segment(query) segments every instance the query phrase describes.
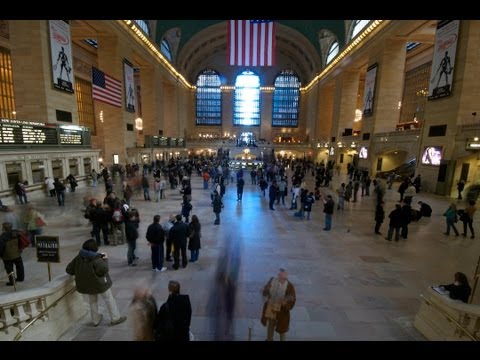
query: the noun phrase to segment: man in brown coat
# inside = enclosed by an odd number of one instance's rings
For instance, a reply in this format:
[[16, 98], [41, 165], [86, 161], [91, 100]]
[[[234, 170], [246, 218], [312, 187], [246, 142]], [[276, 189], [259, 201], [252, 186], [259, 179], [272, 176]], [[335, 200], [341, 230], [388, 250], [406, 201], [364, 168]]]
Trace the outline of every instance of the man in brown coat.
[[289, 330], [290, 316], [290, 311], [293, 307], [295, 305], [296, 299], [295, 289], [293, 285], [288, 279], [288, 275], [285, 269], [281, 268], [280, 269], [277, 277], [272, 277], [263, 289], [263, 296], [267, 298], [263, 308], [261, 321], [262, 325], [267, 326], [267, 341], [273, 341], [274, 330], [280, 334], [280, 340], [285, 342], [285, 333]]

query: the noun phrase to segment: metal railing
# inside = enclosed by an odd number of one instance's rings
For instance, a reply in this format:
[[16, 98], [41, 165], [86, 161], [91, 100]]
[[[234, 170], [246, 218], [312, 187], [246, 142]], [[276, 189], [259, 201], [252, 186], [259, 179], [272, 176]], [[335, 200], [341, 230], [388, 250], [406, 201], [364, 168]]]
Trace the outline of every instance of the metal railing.
[[72, 288], [60, 297], [38, 314], [23, 327], [16, 335], [13, 340], [14, 341], [19, 341], [25, 331], [39, 319], [45, 315], [49, 310], [55, 306], [63, 299], [67, 296], [76, 291], [76, 287], [72, 287]]
[[447, 318], [448, 321], [454, 323], [459, 330], [465, 334], [473, 341], [478, 341], [478, 339], [467, 329], [449, 314], [443, 310], [437, 305], [425, 297], [421, 294], [420, 293], [420, 297], [424, 300], [427, 305], [431, 306]]

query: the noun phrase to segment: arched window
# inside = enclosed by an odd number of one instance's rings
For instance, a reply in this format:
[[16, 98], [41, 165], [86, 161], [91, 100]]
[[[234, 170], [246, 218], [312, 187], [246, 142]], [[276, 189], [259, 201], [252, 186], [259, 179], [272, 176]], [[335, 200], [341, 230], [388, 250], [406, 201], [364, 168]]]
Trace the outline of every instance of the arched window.
[[260, 125], [260, 81], [259, 76], [248, 70], [246, 70], [237, 76], [235, 83], [234, 100], [234, 110], [233, 125], [239, 125], [256, 126]]
[[354, 20], [354, 22], [352, 32], [350, 38], [350, 40], [354, 39], [360, 32], [370, 21], [371, 20]]
[[221, 110], [222, 106], [221, 100], [220, 77], [214, 70], [206, 69], [198, 76], [196, 84], [196, 125], [221, 125], [222, 121], [222, 114]]
[[146, 20], [134, 20], [135, 22], [142, 31], [149, 36], [150, 36], [150, 31], [148, 23]]
[[170, 62], [172, 61], [172, 57], [170, 45], [166, 39], [162, 39], [160, 46], [160, 49], [162, 53]]
[[298, 77], [290, 70], [283, 70], [276, 78], [274, 84], [275, 87], [273, 95], [273, 103], [272, 126], [291, 127], [298, 127], [299, 100], [300, 94], [300, 82]]
[[335, 57], [338, 54], [339, 50], [339, 43], [336, 41], [331, 44], [327, 54], [326, 60], [326, 64], [330, 63]]

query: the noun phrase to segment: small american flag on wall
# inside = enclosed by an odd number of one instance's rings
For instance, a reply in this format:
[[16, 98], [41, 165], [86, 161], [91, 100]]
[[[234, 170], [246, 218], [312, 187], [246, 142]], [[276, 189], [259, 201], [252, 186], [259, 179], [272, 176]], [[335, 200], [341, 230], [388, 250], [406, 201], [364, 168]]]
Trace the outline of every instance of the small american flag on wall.
[[228, 57], [230, 65], [245, 66], [271, 66], [275, 65], [275, 23], [271, 20], [229, 20], [228, 25]]
[[104, 102], [113, 106], [122, 107], [122, 86], [121, 82], [107, 75], [99, 69], [92, 67], [92, 93], [93, 99]]

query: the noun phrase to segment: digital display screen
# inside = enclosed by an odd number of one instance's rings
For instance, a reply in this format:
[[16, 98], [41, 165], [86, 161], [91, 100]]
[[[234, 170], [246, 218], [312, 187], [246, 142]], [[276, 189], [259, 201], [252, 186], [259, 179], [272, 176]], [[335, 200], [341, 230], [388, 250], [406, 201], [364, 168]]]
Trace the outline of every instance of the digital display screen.
[[367, 159], [368, 155], [368, 148], [366, 147], [361, 147], [359, 151], [359, 158], [363, 159]]
[[430, 165], [439, 166], [441, 162], [442, 157], [442, 153], [443, 147], [441, 146], [429, 146], [424, 148], [424, 151], [422, 155], [421, 162], [422, 164], [426, 165]]

